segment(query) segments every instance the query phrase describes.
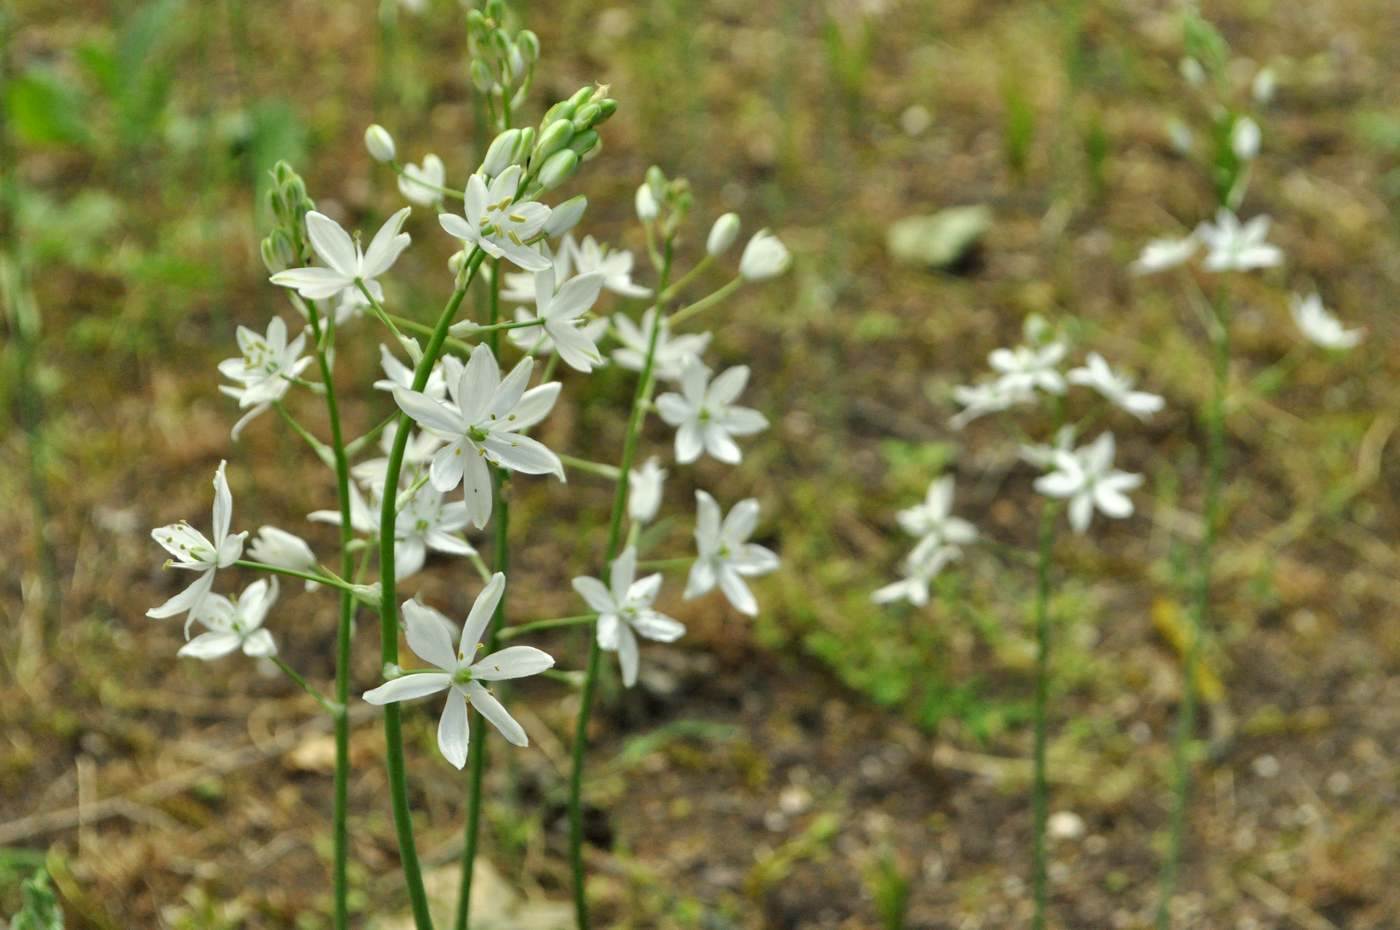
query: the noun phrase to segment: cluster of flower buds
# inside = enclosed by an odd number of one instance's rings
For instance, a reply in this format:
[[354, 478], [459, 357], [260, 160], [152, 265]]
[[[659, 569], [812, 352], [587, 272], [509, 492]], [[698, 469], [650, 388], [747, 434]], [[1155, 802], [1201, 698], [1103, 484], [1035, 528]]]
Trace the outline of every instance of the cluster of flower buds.
[[467, 14], [467, 33], [471, 55], [469, 73], [472, 84], [485, 98], [488, 107], [500, 124], [507, 122], [510, 113], [519, 109], [524, 103], [532, 82], [536, 65], [540, 57], [540, 43], [536, 34], [525, 28], [511, 33], [506, 24], [506, 6], [503, 0], [489, 0], [479, 9], [469, 10]]

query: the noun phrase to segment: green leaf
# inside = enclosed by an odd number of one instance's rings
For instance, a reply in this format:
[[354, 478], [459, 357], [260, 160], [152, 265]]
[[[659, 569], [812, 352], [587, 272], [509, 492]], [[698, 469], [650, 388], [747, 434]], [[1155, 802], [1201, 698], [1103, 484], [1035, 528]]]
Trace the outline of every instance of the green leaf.
[[5, 108], [18, 136], [30, 144], [52, 144], [84, 145], [90, 139], [83, 113], [83, 103], [77, 92], [62, 81], [57, 75], [43, 69], [34, 69], [10, 82], [5, 95]]
[[63, 930], [64, 924], [63, 915], [56, 896], [50, 885], [48, 873], [41, 869], [31, 878], [22, 884], [22, 908], [10, 921], [11, 930]]

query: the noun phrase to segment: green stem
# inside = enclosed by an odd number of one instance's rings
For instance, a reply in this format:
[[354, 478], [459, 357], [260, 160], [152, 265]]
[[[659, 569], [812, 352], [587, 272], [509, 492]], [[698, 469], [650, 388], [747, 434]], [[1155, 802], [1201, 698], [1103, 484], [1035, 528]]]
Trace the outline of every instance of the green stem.
[[559, 458], [565, 465], [576, 470], [596, 475], [614, 481], [619, 480], [621, 473], [617, 467], [560, 453]]
[[[577, 929], [588, 930], [590, 923], [585, 882], [583, 857], [582, 786], [589, 719], [599, 671], [601, 650], [596, 636], [590, 636], [590, 649], [581, 696], [573, 746], [568, 810], [570, 830], [569, 843]], [[642, 426], [654, 386], [653, 371], [654, 359], [662, 324], [662, 303], [658, 298], [654, 322], [650, 332], [646, 354], [634, 397], [618, 471], [619, 475], [628, 475], [633, 464]], [[622, 537], [623, 519], [626, 513], [630, 481], [618, 480], [612, 509], [605, 563], [608, 568], [617, 556]], [[672, 260], [672, 241], [668, 238], [664, 243], [656, 294], [666, 293]]]
[[[416, 930], [432, 930], [433, 926], [415, 844], [408, 797], [401, 728], [401, 712], [396, 703], [384, 707], [384, 727], [386, 747], [386, 765], [399, 850]], [[396, 494], [384, 493], [380, 521], [381, 601], [380, 605], [381, 665], [397, 664], [399, 628], [395, 578], [394, 534], [382, 530], [395, 524]], [[415, 370], [412, 390], [422, 391], [440, 354], [448, 329], [485, 255], [476, 248], [468, 258], [458, 285], [445, 307]], [[397, 488], [412, 422], [405, 413], [400, 418], [386, 466], [385, 488]]]
[[[341, 589], [337, 633], [335, 690], [340, 712], [335, 719], [335, 759], [333, 817], [333, 871], [334, 927], [338, 930], [349, 930], [348, 892], [348, 803], [349, 759], [349, 720], [344, 711], [349, 701], [351, 650], [355, 597], [351, 590]], [[353, 549], [354, 533], [351, 518], [350, 469], [338, 406], [329, 353], [331, 339], [322, 340], [321, 320], [316, 303], [308, 300], [306, 304], [322, 381], [331, 436], [330, 448], [336, 476], [340, 524], [341, 578], [353, 578], [356, 571]]]
[[687, 567], [693, 564], [697, 559], [693, 556], [688, 557], [679, 557], [663, 559], [642, 560], [637, 563], [638, 570], [658, 570], [662, 571], [676, 568]]
[[1049, 689], [1051, 639], [1049, 609], [1050, 584], [1049, 579], [1057, 508], [1049, 501], [1043, 505], [1039, 533], [1036, 594], [1034, 613], [1037, 648], [1034, 704], [1033, 825], [1032, 879], [1034, 907], [1032, 930], [1044, 930], [1047, 906], [1047, 875], [1046, 830], [1048, 815], [1048, 791], [1046, 758], [1048, 693]]
[[1186, 648], [1182, 702], [1173, 739], [1173, 795], [1168, 852], [1163, 862], [1156, 922], [1157, 930], [1169, 930], [1171, 923], [1170, 905], [1175, 891], [1184, 841], [1191, 783], [1190, 741], [1196, 727], [1198, 676], [1201, 648], [1208, 629], [1212, 558], [1220, 522], [1220, 503], [1225, 463], [1225, 414], [1230, 356], [1229, 315], [1228, 299], [1222, 286], [1218, 296], [1210, 334], [1213, 351], [1213, 388], [1206, 414], [1207, 445], [1204, 502], [1204, 533], [1199, 550], [1189, 640]]
[[[269, 657], [274, 664], [292, 681], [313, 698], [336, 720], [338, 726], [341, 720], [346, 720], [345, 705], [328, 699], [299, 673], [282, 660], [279, 656], [274, 655]], [[343, 889], [337, 885], [337, 894], [338, 898]], [[340, 909], [338, 899], [337, 904], [337, 914]]]
[[661, 296], [662, 301], [668, 301], [675, 298], [689, 283], [697, 277], [713, 263], [713, 257], [707, 253], [697, 264], [667, 288]]
[[372, 314], [384, 324], [390, 331], [400, 345], [404, 342], [404, 338], [394, 321], [380, 303], [369, 290], [364, 280], [360, 278], [355, 278], [355, 285], [368, 302]]
[[737, 276], [720, 288], [703, 298], [677, 311], [668, 318], [668, 323], [673, 329], [685, 321], [712, 306], [721, 302], [735, 292], [743, 283], [743, 278]]
[[[471, 728], [469, 754], [471, 760], [467, 788], [467, 811], [457, 909], [454, 924], [455, 930], [466, 930], [469, 924], [475, 860], [479, 845], [482, 793], [487, 753], [485, 720], [473, 708], [468, 712], [476, 715], [476, 725]], [[493, 494], [492, 509], [494, 526], [493, 543], [493, 566], [497, 572], [507, 572], [509, 567], [508, 533], [509, 527], [508, 505], [502, 492], [507, 476], [505, 471], [493, 465], [491, 469]], [[494, 355], [499, 359], [499, 327], [501, 260], [495, 259], [492, 263], [489, 292], [488, 325], [475, 330], [488, 333], [488, 345]], [[495, 651], [505, 616], [507, 592], [503, 592], [487, 630], [485, 655]]]
[[590, 623], [596, 620], [598, 615], [594, 613], [535, 621], [506, 627], [499, 632], [499, 638], [503, 640], [510, 640], [526, 634], [551, 629], [580, 625]]
[[[433, 335], [434, 327], [399, 315], [391, 314], [386, 314], [387, 318], [391, 320], [397, 326], [420, 335], [429, 336]], [[449, 336], [444, 339], [445, 346], [460, 354], [469, 355], [474, 347], [469, 343]]]
[[429, 183], [416, 178], [407, 178], [402, 165], [396, 161], [390, 163], [390, 167], [399, 175], [404, 177], [412, 183], [445, 196], [449, 196], [459, 200], [464, 200], [465, 196], [463, 191], [453, 189]]
[[288, 411], [283, 403], [279, 400], [273, 402], [273, 407], [293, 431], [305, 441], [322, 461], [329, 463], [332, 459], [332, 454], [326, 445], [318, 439], [296, 420], [294, 416]]
[[319, 573], [307, 572], [275, 565], [247, 560], [240, 559], [232, 564], [238, 567], [296, 578], [321, 584], [336, 588], [344, 592], [353, 593], [353, 586], [344, 580], [329, 573]]

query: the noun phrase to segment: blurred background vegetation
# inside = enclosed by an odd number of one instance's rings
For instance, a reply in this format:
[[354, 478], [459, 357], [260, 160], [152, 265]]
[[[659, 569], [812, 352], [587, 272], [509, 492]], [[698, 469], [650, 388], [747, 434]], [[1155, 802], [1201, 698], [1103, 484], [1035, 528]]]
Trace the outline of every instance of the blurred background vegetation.
[[[729, 209], [778, 231], [798, 258], [792, 276], [742, 294], [715, 324], [717, 358], [754, 366], [749, 399], [774, 422], [735, 473], [698, 471], [700, 483], [730, 500], [757, 495], [784, 569], [758, 586], [764, 614], [752, 625], [710, 600], [674, 608], [693, 631], [632, 695], [605, 695], [590, 823], [596, 889], [612, 925], [643, 927], [1010, 927], [1024, 924], [1031, 575], [1017, 560], [977, 551], [924, 611], [872, 608], [904, 545], [892, 517], [945, 468], [959, 474], [958, 510], [1000, 542], [1026, 544], [1033, 532], [1027, 477], [994, 425], [949, 431], [947, 395], [1034, 312], [1059, 321], [1168, 398], [1169, 411], [1120, 441], [1121, 460], [1148, 475], [1137, 518], [1060, 546], [1053, 740], [1056, 910], [1063, 927], [1146, 927], [1165, 822], [1168, 727], [1179, 696], [1179, 579], [1199, 530], [1198, 424], [1208, 350], [1179, 288], [1125, 271], [1146, 239], [1188, 228], [1209, 211], [1213, 191], [1172, 149], [1167, 121], [1190, 110], [1180, 75], [1181, 7], [1169, 2], [682, 0], [515, 2], [544, 45], [536, 106], [600, 80], [622, 104], [575, 188], [591, 197], [585, 232], [639, 250], [630, 195], [650, 163], [692, 181], [699, 219], [686, 249], [695, 257], [710, 218]], [[325, 927], [330, 751], [305, 698], [237, 663], [195, 668], [174, 661], [175, 634], [141, 616], [165, 586], [146, 529], [207, 507], [207, 473], [227, 456], [242, 524], [280, 523], [327, 503], [332, 485], [278, 429], [261, 423], [236, 447], [226, 437], [236, 411], [213, 388], [237, 323], [259, 327], [283, 307], [257, 257], [262, 183], [277, 158], [297, 166], [323, 211], [366, 229], [400, 205], [392, 175], [370, 161], [359, 138], [370, 121], [390, 127], [408, 161], [436, 151], [460, 180], [481, 155], [458, 3], [334, 3], [323, 0], [8, 0], [3, 4], [0, 265], [4, 295], [0, 468], [4, 677], [0, 679], [0, 915], [19, 906], [20, 882], [45, 863], [74, 927]], [[1180, 925], [1219, 928], [1387, 928], [1400, 907], [1392, 876], [1400, 856], [1400, 704], [1396, 292], [1400, 269], [1400, 19], [1386, 2], [1344, 0], [1320, 6], [1252, 0], [1205, 6], [1247, 71], [1272, 66], [1280, 86], [1263, 118], [1264, 152], [1242, 214], [1271, 213], [1290, 268], [1241, 284], [1229, 430], [1232, 475], [1205, 694], [1210, 706]], [[536, 747], [495, 772], [489, 803], [499, 904], [514, 926], [546, 926], [563, 882], [561, 775], [571, 695], [558, 688], [529, 710]], [[567, 579], [591, 562], [596, 538], [553, 539], [542, 525], [560, 509], [597, 527], [607, 495], [580, 482], [565, 500], [543, 484], [517, 489], [526, 613], [570, 613]], [[391, 928], [399, 891], [376, 731], [362, 717], [352, 804], [361, 911]], [[459, 784], [432, 755], [430, 719], [412, 713], [415, 787], [429, 863], [445, 864], [461, 813]], [[610, 372], [568, 382], [550, 444], [614, 447], [626, 378]], [[409, 225], [417, 243], [394, 271], [390, 301], [425, 313], [441, 304], [451, 244], [422, 209]], [[1286, 295], [1312, 286], [1369, 340], [1341, 361], [1296, 348]], [[896, 219], [972, 206], [970, 227], [938, 270], [898, 261], [886, 239]], [[283, 649], [314, 677], [331, 669], [329, 604], [296, 596], [279, 608]], [[426, 589], [452, 614], [467, 595], [437, 575]], [[376, 354], [365, 345], [346, 364], [369, 372]], [[666, 493], [684, 507], [693, 489], [680, 480]]]

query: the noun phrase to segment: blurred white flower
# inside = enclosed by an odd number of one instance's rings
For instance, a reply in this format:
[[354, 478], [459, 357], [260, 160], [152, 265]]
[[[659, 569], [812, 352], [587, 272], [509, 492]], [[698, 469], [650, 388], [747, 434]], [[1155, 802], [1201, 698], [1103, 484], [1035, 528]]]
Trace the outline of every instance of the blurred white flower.
[[1013, 407], [1034, 403], [1036, 399], [1036, 393], [1029, 388], [1009, 386], [1001, 379], [972, 385], [954, 386], [952, 393], [953, 401], [964, 408], [949, 421], [953, 429], [960, 429], [973, 420], [988, 414], [1001, 412]]
[[569, 236], [561, 241], [561, 251], [569, 251], [577, 276], [599, 274], [603, 276], [603, 287], [611, 292], [624, 297], [643, 298], [651, 296], [651, 289], [632, 283], [631, 276], [634, 265], [634, 257], [629, 250], [613, 249], [601, 244], [591, 236], [585, 236], [580, 242]]
[[550, 208], [537, 202], [515, 202], [523, 170], [518, 164], [507, 168], [487, 185], [481, 174], [472, 174], [465, 191], [464, 214], [439, 213], [439, 221], [445, 231], [470, 245], [478, 246], [491, 257], [504, 258], [526, 271], [540, 271], [550, 267], [550, 261], [529, 242], [541, 233], [550, 215]]
[[1133, 514], [1133, 503], [1126, 493], [1142, 485], [1142, 476], [1113, 469], [1115, 443], [1112, 433], [1104, 433], [1091, 444], [1071, 452], [1057, 452], [1052, 466], [1055, 470], [1037, 479], [1035, 485], [1036, 491], [1049, 497], [1069, 499], [1068, 514], [1072, 528], [1080, 534], [1089, 527], [1095, 508], [1109, 518], [1122, 519]]
[[1251, 91], [1253, 99], [1260, 104], [1267, 104], [1271, 102], [1275, 94], [1277, 83], [1276, 72], [1270, 67], [1265, 67], [1256, 73], [1252, 82]]
[[638, 468], [631, 469], [629, 473], [629, 486], [628, 507], [630, 520], [638, 524], [645, 524], [654, 519], [661, 502], [664, 481], [667, 475], [666, 469], [661, 468], [656, 457], [652, 455]]
[[465, 765], [469, 745], [468, 702], [510, 742], [517, 746], [529, 745], [525, 731], [483, 683], [535, 675], [554, 666], [554, 659], [537, 648], [514, 645], [473, 661], [505, 587], [505, 575], [497, 572], [472, 604], [455, 649], [450, 624], [440, 612], [414, 601], [406, 601], [402, 606], [408, 644], [413, 653], [433, 666], [437, 671], [407, 672], [362, 695], [367, 702], [381, 705], [449, 691], [438, 729], [438, 746], [445, 759], [460, 770]]
[[692, 599], [708, 592], [717, 585], [735, 609], [750, 616], [758, 615], [758, 603], [743, 578], [768, 574], [779, 566], [778, 556], [766, 547], [748, 541], [756, 528], [760, 506], [755, 498], [738, 502], [722, 520], [720, 506], [707, 492], [696, 490], [697, 521], [694, 533], [697, 545], [698, 555], [690, 570], [684, 597]]
[[1341, 350], [1353, 348], [1361, 342], [1364, 336], [1364, 329], [1345, 329], [1339, 319], [1326, 309], [1320, 297], [1316, 293], [1303, 297], [1296, 294], [1290, 295], [1290, 310], [1295, 323], [1307, 340], [1323, 348]]
[[[659, 380], [677, 382], [690, 361], [699, 359], [711, 341], [711, 333], [672, 335], [668, 323], [663, 318], [653, 358], [653, 374]], [[611, 318], [615, 335], [620, 345], [611, 355], [622, 368], [640, 372], [643, 367], [652, 328], [657, 317], [656, 308], [647, 308], [641, 317], [640, 326], [622, 313], [615, 313]]]
[[[400, 582], [421, 571], [429, 551], [450, 555], [468, 557], [476, 554], [476, 549], [461, 536], [467, 525], [466, 506], [462, 501], [444, 502], [444, 495], [429, 483], [399, 494], [394, 527], [395, 579]], [[351, 526], [356, 532], [377, 541], [383, 487], [381, 474], [379, 483], [372, 488], [369, 502], [354, 483], [349, 486]], [[317, 510], [308, 515], [308, 520], [339, 526], [341, 521], [339, 510]]]
[[413, 203], [425, 206], [432, 206], [443, 198], [442, 189], [445, 185], [446, 175], [444, 163], [436, 154], [428, 153], [420, 165], [409, 163], [404, 165], [397, 182], [400, 194]]
[[[557, 349], [555, 341], [544, 327], [538, 326], [508, 330], [509, 340], [527, 355], [546, 356], [554, 353]], [[595, 346], [606, 335], [609, 323], [607, 317], [599, 317], [578, 322], [577, 329], [579, 334]], [[524, 308], [516, 308], [514, 317], [517, 322], [527, 322], [536, 318]], [[594, 365], [605, 364], [599, 362]]]
[[722, 215], [715, 220], [708, 235], [706, 245], [706, 251], [709, 256], [716, 257], [727, 251], [733, 244], [740, 230], [741, 221], [737, 214], [730, 212]]
[[[387, 346], [380, 344], [381, 367], [386, 377], [375, 381], [373, 388], [391, 393], [396, 388], [412, 389], [414, 377], [414, 369], [402, 363]], [[430, 373], [422, 393], [437, 400], [442, 400], [446, 395], [446, 383], [443, 364], [439, 363]]]
[[961, 555], [961, 551], [957, 546], [934, 543], [929, 545], [925, 540], [901, 563], [901, 579], [874, 591], [871, 598], [875, 603], [882, 604], [903, 600], [917, 607], [927, 606], [929, 600], [929, 588], [932, 581], [946, 566]]
[[587, 198], [583, 195], [576, 195], [553, 208], [544, 228], [546, 235], [550, 237], [555, 237], [568, 234], [580, 221], [587, 207]]
[[534, 360], [524, 357], [503, 380], [494, 356], [486, 345], [478, 345], [458, 378], [446, 377], [450, 400], [443, 402], [403, 388], [396, 388], [393, 395], [400, 408], [419, 424], [447, 441], [435, 454], [430, 465], [430, 482], [444, 493], [464, 483], [468, 520], [481, 529], [490, 517], [492, 505], [492, 480], [487, 463], [526, 474], [553, 474], [564, 481], [563, 465], [556, 455], [539, 442], [519, 432], [536, 421], [529, 417], [537, 411], [523, 403]]
[[276, 645], [270, 633], [262, 627], [269, 610], [278, 597], [277, 579], [258, 579], [249, 585], [235, 603], [223, 595], [211, 594], [190, 615], [208, 631], [193, 638], [178, 651], [177, 656], [198, 658], [206, 661], [220, 658], [240, 649], [249, 657], [268, 657], [277, 653]]
[[1215, 223], [1204, 222], [1196, 229], [1195, 236], [1206, 245], [1208, 252], [1204, 264], [1205, 269], [1212, 272], [1229, 271], [1244, 271], [1277, 266], [1283, 262], [1282, 252], [1276, 247], [1266, 242], [1271, 220], [1267, 215], [1261, 215], [1242, 225], [1233, 212], [1222, 208], [1216, 215]]
[[955, 488], [954, 479], [950, 474], [934, 480], [929, 486], [924, 502], [916, 506], [902, 510], [897, 515], [897, 520], [902, 529], [911, 535], [925, 539], [932, 538], [941, 543], [956, 545], [971, 543], [977, 538], [977, 531], [970, 522], [951, 514]]
[[677, 640], [686, 632], [683, 624], [655, 610], [652, 606], [662, 584], [662, 575], [658, 573], [636, 580], [637, 557], [635, 548], [629, 546], [611, 565], [608, 586], [596, 578], [584, 576], [573, 579], [573, 586], [590, 608], [598, 613], [596, 632], [598, 645], [604, 650], [618, 652], [624, 686], [632, 687], [637, 679], [639, 656], [637, 637], [667, 643]]
[[1068, 349], [1064, 342], [1054, 341], [1041, 346], [1021, 345], [1011, 349], [999, 348], [991, 352], [988, 359], [991, 368], [999, 374], [998, 380], [1000, 388], [1009, 395], [1015, 396], [1037, 390], [1056, 395], [1062, 395], [1066, 389], [1065, 379], [1058, 368]]
[[239, 383], [233, 386], [220, 384], [219, 391], [238, 400], [240, 409], [253, 408], [236, 422], [231, 434], [236, 441], [243, 428], [253, 419], [268, 409], [271, 404], [284, 396], [292, 382], [313, 360], [309, 357], [302, 357], [306, 334], [300, 334], [289, 343], [286, 325], [280, 317], [273, 317], [264, 336], [240, 325], [237, 330], [237, 340], [242, 356], [219, 362], [218, 369], [225, 377]]
[[[263, 526], [247, 547], [247, 554], [251, 560], [265, 564], [314, 574], [318, 568], [318, 560], [309, 545], [303, 538], [274, 526]], [[307, 580], [304, 589], [311, 591], [320, 587], [318, 582]]]
[[726, 464], [737, 464], [743, 455], [732, 437], [752, 435], [766, 428], [769, 422], [755, 409], [733, 405], [746, 384], [749, 374], [748, 366], [734, 366], [710, 380], [710, 370], [697, 360], [692, 360], [682, 373], [679, 393], [667, 392], [656, 398], [657, 411], [665, 422], [677, 429], [675, 447], [677, 461], [682, 464], [692, 463], [705, 453]]
[[372, 158], [381, 163], [390, 162], [394, 160], [396, 152], [394, 140], [387, 130], [378, 124], [372, 124], [365, 130], [364, 141], [367, 149]]
[[[232, 511], [232, 498], [225, 474], [226, 462], [220, 461], [213, 480], [215, 496], [212, 511], [212, 541], [184, 521], [151, 530], [152, 537], [174, 557], [166, 566], [201, 573], [188, 587], [159, 606], [145, 612], [148, 617], [162, 619], [196, 609], [209, 593], [217, 569], [229, 567], [241, 557], [247, 532], [229, 534]], [[186, 620], [186, 634], [192, 618]]]
[[1179, 239], [1157, 239], [1149, 242], [1143, 249], [1138, 259], [1131, 264], [1130, 269], [1134, 274], [1148, 274], [1172, 268], [1184, 263], [1193, 257], [1200, 244], [1193, 234]]
[[634, 200], [635, 211], [639, 219], [645, 223], [655, 220], [659, 213], [659, 208], [654, 194], [649, 183], [645, 182], [637, 188]]
[[1251, 161], [1258, 155], [1261, 141], [1261, 131], [1258, 123], [1248, 116], [1238, 118], [1231, 129], [1231, 147], [1236, 157], [1242, 161]]
[[1073, 452], [1076, 430], [1074, 426], [1068, 424], [1059, 428], [1050, 444], [1022, 444], [1019, 449], [1022, 458], [1031, 465], [1042, 470], [1053, 469], [1057, 454]]
[[1151, 393], [1133, 390], [1134, 382], [1125, 375], [1115, 372], [1099, 353], [1092, 352], [1087, 355], [1084, 366], [1072, 369], [1067, 374], [1068, 381], [1072, 384], [1089, 387], [1097, 391], [1114, 405], [1141, 419], [1145, 419], [1164, 408], [1163, 397]]
[[767, 229], [758, 232], [749, 240], [741, 256], [739, 271], [741, 278], [751, 282], [763, 281], [780, 275], [787, 271], [791, 264], [791, 256], [784, 244]]
[[362, 282], [377, 300], [382, 300], [382, 288], [376, 279], [389, 270], [411, 241], [409, 234], [400, 231], [412, 208], [404, 207], [391, 216], [376, 233], [367, 251], [362, 252], [359, 246], [339, 224], [321, 213], [312, 210], [306, 214], [306, 230], [313, 250], [325, 266], [284, 270], [270, 277], [272, 283], [297, 290], [304, 299], [317, 300], [335, 296], [348, 289], [357, 289], [356, 282]]

